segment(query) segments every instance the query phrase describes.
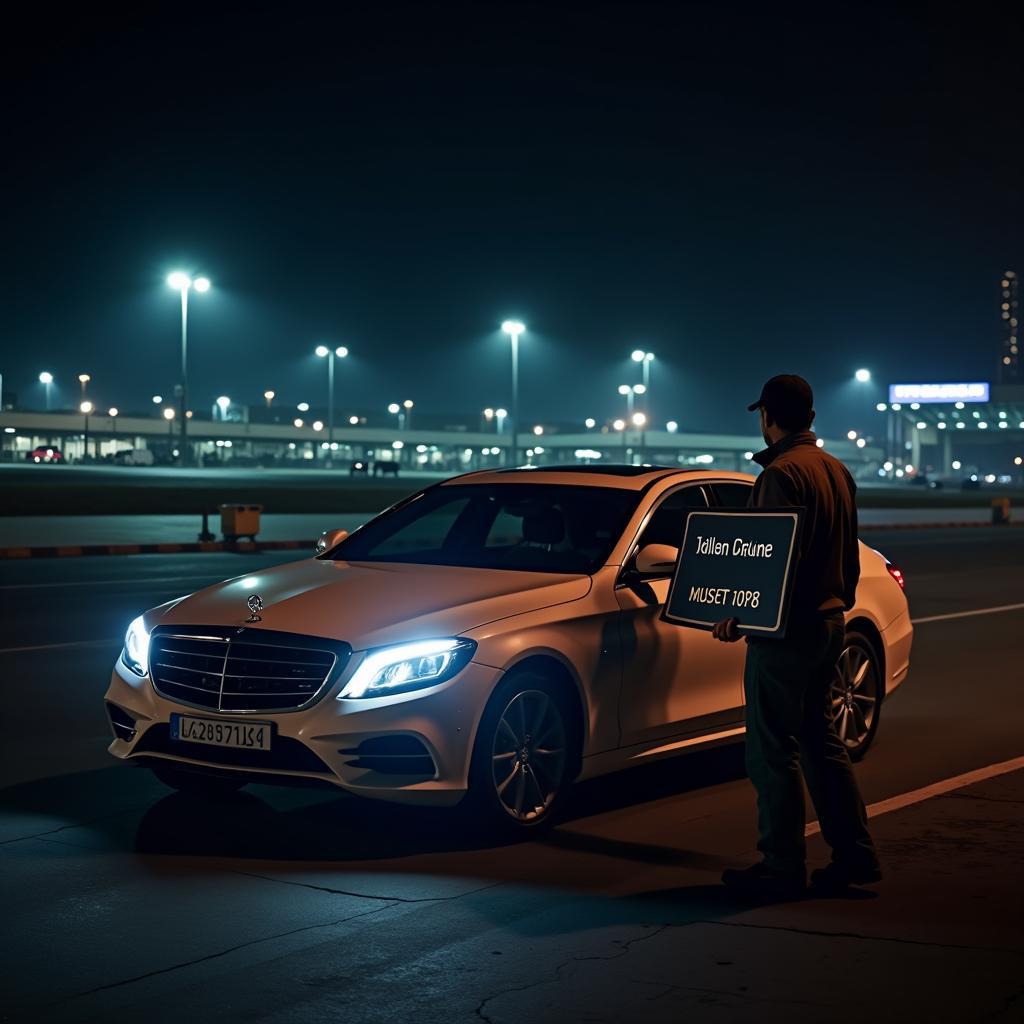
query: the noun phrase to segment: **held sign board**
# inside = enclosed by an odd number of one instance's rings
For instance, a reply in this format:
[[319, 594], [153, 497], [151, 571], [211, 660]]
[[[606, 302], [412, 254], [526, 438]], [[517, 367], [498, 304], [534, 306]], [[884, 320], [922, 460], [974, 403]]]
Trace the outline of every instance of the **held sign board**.
[[784, 637], [796, 558], [796, 546], [800, 525], [800, 509], [692, 511], [688, 515], [679, 557], [662, 618], [675, 624], [710, 629], [720, 620], [736, 617], [740, 635]]

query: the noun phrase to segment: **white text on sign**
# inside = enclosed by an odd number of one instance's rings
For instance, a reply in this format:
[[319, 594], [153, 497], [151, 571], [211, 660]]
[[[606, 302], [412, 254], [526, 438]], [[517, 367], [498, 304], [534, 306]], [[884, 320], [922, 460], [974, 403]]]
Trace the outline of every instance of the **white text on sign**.
[[701, 555], [712, 555], [724, 557], [734, 556], [739, 557], [762, 558], [771, 559], [773, 551], [773, 544], [746, 541], [741, 538], [735, 538], [731, 544], [719, 540], [713, 536], [705, 537], [698, 535], [696, 554]]
[[689, 600], [695, 604], [718, 605], [730, 604], [739, 607], [758, 608], [760, 601], [760, 591], [738, 589], [692, 586], [690, 590]]

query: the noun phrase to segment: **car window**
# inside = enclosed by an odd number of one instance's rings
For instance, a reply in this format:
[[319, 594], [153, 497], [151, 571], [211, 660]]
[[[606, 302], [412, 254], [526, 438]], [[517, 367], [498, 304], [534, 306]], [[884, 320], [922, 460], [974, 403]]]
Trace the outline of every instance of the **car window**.
[[456, 521], [465, 509], [469, 499], [462, 498], [428, 510], [423, 515], [415, 517], [403, 524], [389, 536], [383, 539], [377, 547], [376, 552], [379, 556], [388, 557], [422, 550], [439, 549], [443, 546]]
[[720, 482], [711, 485], [713, 493], [713, 500], [716, 506], [727, 508], [744, 508], [748, 507], [753, 485], [741, 482]]
[[371, 520], [330, 552], [330, 558], [351, 561], [386, 561], [561, 573], [591, 573], [604, 564], [639, 502], [637, 490], [568, 485], [510, 483], [506, 484], [455, 484], [429, 488], [414, 499]]
[[688, 510], [708, 508], [700, 485], [689, 485], [669, 494], [657, 507], [639, 539], [638, 548], [651, 544], [663, 544], [677, 547], [681, 546]]

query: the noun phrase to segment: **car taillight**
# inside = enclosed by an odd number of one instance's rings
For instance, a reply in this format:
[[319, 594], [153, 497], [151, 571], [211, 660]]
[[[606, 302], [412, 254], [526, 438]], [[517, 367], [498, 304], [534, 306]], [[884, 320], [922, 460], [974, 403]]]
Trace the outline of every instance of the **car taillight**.
[[889, 562], [886, 562], [886, 568], [890, 575], [897, 583], [900, 586], [901, 590], [905, 590], [906, 581], [903, 573], [900, 568]]

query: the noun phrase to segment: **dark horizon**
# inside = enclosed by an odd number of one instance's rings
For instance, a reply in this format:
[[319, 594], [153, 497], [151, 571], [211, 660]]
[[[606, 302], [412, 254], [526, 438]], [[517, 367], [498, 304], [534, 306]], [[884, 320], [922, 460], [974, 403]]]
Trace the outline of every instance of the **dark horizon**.
[[[86, 11], [22, 24], [11, 33], [6, 66], [10, 146], [3, 386], [26, 406], [43, 406], [38, 372], [52, 370], [71, 395], [75, 374], [89, 372], [97, 402], [137, 407], [177, 383], [177, 305], [163, 278], [178, 267], [211, 276], [214, 290], [192, 303], [191, 405], [200, 410], [221, 393], [254, 405], [268, 386], [286, 403], [324, 401], [325, 374], [312, 349], [321, 342], [347, 345], [353, 354], [338, 379], [338, 412], [412, 398], [423, 412], [466, 415], [509, 402], [508, 345], [497, 328], [508, 315], [522, 319], [522, 418], [524, 423], [622, 415], [616, 384], [640, 380], [628, 353], [637, 346], [655, 352], [652, 412], [686, 430], [756, 431], [745, 407], [773, 372], [802, 372], [814, 385], [823, 433], [880, 429], [868, 412], [890, 381], [996, 379], [999, 277], [1005, 269], [1020, 269], [1022, 129], [1018, 67], [1020, 19], [979, 9], [958, 17], [907, 8], [878, 12], [847, 5], [821, 13], [650, 4], [602, 5], [584, 11], [529, 4], [423, 6], [393, 4], [321, 14], [226, 7], [186, 18], [166, 4], [129, 15]], [[851, 381], [860, 365], [872, 369], [871, 401]]]

